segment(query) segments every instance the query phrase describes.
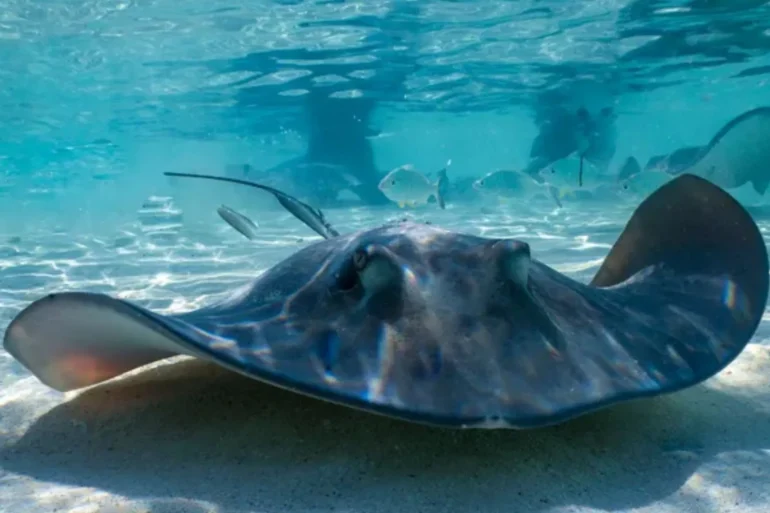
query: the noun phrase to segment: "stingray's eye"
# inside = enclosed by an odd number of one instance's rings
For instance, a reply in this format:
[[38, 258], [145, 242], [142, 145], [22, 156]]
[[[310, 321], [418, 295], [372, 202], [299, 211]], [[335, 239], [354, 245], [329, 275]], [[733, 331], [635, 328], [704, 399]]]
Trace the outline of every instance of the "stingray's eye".
[[624, 190], [628, 190], [628, 184], [623, 184], [623, 186], [622, 186]]
[[338, 291], [347, 292], [354, 290], [360, 283], [360, 279], [359, 272], [367, 266], [369, 259], [368, 254], [363, 249], [358, 249], [353, 254], [341, 268], [336, 277], [336, 287]]
[[477, 183], [481, 186], [484, 186], [484, 182], [485, 184], [484, 180], [481, 180]]
[[367, 264], [368, 260], [368, 254], [363, 250], [359, 249], [354, 252], [352, 259], [354, 267], [359, 271], [364, 269]]
[[392, 180], [391, 181], [391, 185], [395, 185], [396, 184], [396, 180], [394, 179]]

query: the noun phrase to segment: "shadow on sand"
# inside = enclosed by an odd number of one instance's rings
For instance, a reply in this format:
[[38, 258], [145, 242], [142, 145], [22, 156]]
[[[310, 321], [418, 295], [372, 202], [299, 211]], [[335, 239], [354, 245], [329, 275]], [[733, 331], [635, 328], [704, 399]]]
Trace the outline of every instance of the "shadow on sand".
[[[151, 511], [227, 512], [348, 511], [479, 511], [490, 512], [547, 511], [572, 505], [614, 510], [639, 508], [663, 501], [693, 511], [717, 511], [713, 497], [687, 480], [739, 488], [733, 500], [747, 507], [764, 499], [770, 473], [770, 455], [761, 449], [770, 447], [770, 392], [754, 383], [750, 395], [742, 387], [753, 384], [740, 367], [767, 378], [767, 365], [758, 372], [756, 360], [742, 356], [715, 381], [674, 395], [614, 407], [556, 427], [532, 431], [458, 431], [427, 428], [354, 411], [263, 385], [209, 364], [191, 360], [170, 364], [88, 390], [40, 417], [20, 440], [0, 454], [4, 469], [40, 480], [96, 488], [152, 504]], [[767, 347], [749, 346], [756, 352], [767, 362]]]

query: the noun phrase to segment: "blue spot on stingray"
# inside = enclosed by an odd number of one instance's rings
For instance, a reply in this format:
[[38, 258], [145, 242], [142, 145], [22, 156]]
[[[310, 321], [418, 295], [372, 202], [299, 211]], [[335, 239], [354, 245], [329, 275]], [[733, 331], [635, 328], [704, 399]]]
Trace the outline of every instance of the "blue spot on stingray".
[[334, 367], [339, 359], [341, 344], [341, 340], [335, 331], [329, 331], [320, 337], [318, 342], [316, 345], [316, 352], [319, 359], [322, 362], [324, 370], [328, 375], [332, 375]]

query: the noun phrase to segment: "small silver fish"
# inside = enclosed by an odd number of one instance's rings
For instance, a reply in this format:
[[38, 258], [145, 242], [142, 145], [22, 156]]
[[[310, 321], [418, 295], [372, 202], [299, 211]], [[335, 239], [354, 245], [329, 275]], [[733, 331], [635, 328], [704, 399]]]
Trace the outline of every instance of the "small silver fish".
[[217, 212], [224, 221], [237, 231], [250, 240], [257, 238], [258, 225], [248, 217], [235, 211], [231, 208], [223, 205], [217, 209]]
[[569, 197], [573, 197], [579, 192], [587, 192], [594, 195], [605, 189], [612, 188], [609, 184], [613, 178], [612, 175], [607, 175], [593, 172], [584, 174], [583, 178], [579, 180], [579, 166], [575, 164], [575, 159], [569, 158], [557, 162], [539, 171], [538, 178], [542, 181], [546, 182], [551, 185], [556, 189], [558, 197], [562, 199]]
[[392, 170], [380, 181], [378, 188], [387, 198], [397, 203], [401, 208], [426, 204], [434, 196], [441, 209], [445, 208], [444, 196], [448, 183], [446, 168], [439, 171], [437, 181], [433, 182], [423, 174], [414, 170], [412, 165], [404, 165]]
[[473, 188], [482, 193], [494, 195], [501, 199], [505, 199], [524, 196], [531, 197], [541, 193], [551, 197], [556, 203], [558, 207], [562, 207], [557, 188], [546, 181], [541, 182], [537, 180], [531, 175], [521, 171], [509, 170], [496, 170], [473, 182]]

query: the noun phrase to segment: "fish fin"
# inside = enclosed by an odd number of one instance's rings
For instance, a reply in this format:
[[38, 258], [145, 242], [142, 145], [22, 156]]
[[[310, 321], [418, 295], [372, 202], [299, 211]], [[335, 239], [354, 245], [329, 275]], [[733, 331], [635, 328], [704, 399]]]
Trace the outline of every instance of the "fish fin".
[[560, 200], [559, 193], [558, 189], [554, 186], [553, 185], [549, 185], [548, 187], [550, 194], [556, 203], [559, 208], [562, 208], [562, 204]]
[[618, 173], [617, 178], [619, 182], [629, 179], [629, 178], [638, 174], [642, 171], [640, 166], [638, 162], [635, 157], [629, 156], [621, 167]]
[[754, 178], [751, 180], [754, 190], [760, 195], [764, 195], [770, 183], [770, 174], [765, 173], [758, 178]]
[[650, 195], [639, 205], [591, 282], [594, 287], [609, 287], [623, 282], [644, 269], [664, 273], [665, 283], [678, 276], [697, 276], [698, 283], [719, 282], [726, 292], [730, 288], [730, 317], [734, 326], [725, 329], [724, 340], [753, 332], [760, 321], [767, 302], [770, 273], [767, 250], [762, 236], [756, 224], [745, 208], [726, 191], [707, 180], [688, 173], [667, 182]]

